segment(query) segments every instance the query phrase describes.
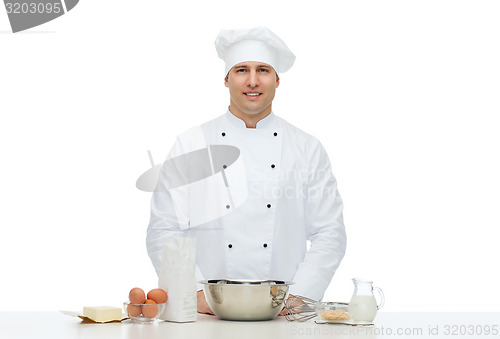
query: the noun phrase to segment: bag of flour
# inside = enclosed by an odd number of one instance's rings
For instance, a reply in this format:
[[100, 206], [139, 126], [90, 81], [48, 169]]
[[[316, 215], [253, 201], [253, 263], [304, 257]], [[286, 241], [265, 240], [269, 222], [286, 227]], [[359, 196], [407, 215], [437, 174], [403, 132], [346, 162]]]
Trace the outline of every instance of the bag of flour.
[[163, 244], [163, 248], [161, 268], [159, 276], [159, 287], [168, 293], [168, 298], [165, 309], [159, 318], [163, 320], [177, 322], [191, 322], [197, 320], [197, 297], [196, 299], [197, 288], [195, 272], [196, 266], [196, 254], [195, 256], [196, 245], [195, 238], [184, 236], [176, 236], [178, 237], [167, 238]]

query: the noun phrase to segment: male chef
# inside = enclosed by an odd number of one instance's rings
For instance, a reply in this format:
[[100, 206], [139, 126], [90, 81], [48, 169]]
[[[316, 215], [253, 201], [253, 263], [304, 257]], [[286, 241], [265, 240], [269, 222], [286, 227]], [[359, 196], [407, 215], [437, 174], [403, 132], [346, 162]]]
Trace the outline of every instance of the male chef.
[[[218, 117], [179, 135], [167, 159], [185, 159], [191, 155], [206, 154], [211, 167], [207, 178], [198, 173], [202, 158], [186, 161], [196, 167], [182, 172], [197, 173], [196, 180], [184, 179], [172, 186], [196, 185], [197, 193], [178, 194], [168, 188], [169, 174], [164, 167], [151, 203], [151, 218], [147, 234], [148, 253], [157, 271], [160, 271], [162, 243], [166, 237], [183, 234], [196, 237], [197, 264], [196, 269], [197, 280], [214, 279], [245, 279], [294, 281], [289, 293], [320, 300], [328, 286], [345, 253], [346, 239], [342, 213], [343, 206], [325, 149], [318, 140], [279, 117], [272, 111], [272, 102], [280, 82], [280, 74], [290, 69], [296, 57], [278, 36], [264, 26], [250, 29], [222, 30], [215, 42], [218, 56], [225, 61], [224, 84], [229, 90], [230, 102], [227, 111]], [[235, 150], [230, 156], [226, 154], [227, 162], [214, 167], [214, 146]], [[212, 313], [199, 284], [198, 313]], [[207, 205], [191, 201], [199, 196]]]

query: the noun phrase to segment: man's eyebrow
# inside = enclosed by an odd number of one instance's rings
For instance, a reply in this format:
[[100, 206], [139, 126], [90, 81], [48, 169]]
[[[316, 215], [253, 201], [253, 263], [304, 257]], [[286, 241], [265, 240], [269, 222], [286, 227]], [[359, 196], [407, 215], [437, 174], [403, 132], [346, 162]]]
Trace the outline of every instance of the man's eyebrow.
[[[258, 65], [255, 67], [260, 68], [272, 68], [271, 66], [264, 64], [260, 64], [262, 65]], [[237, 69], [248, 68], [248, 66], [246, 65], [239, 65], [241, 66], [236, 66], [233, 68]]]

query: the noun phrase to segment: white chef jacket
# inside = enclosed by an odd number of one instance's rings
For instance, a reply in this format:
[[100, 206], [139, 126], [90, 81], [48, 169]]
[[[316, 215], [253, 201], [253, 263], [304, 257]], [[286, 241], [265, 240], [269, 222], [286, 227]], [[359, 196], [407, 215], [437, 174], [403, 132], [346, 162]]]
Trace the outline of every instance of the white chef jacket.
[[[197, 260], [196, 275], [198, 280], [211, 279], [269, 279], [295, 282], [290, 289], [291, 294], [304, 296], [317, 300], [321, 299], [344, 255], [346, 246], [346, 237], [342, 213], [343, 205], [327, 154], [319, 141], [272, 113], [258, 122], [255, 129], [247, 128], [244, 122], [228, 111], [224, 115], [179, 135], [167, 159], [212, 145], [232, 145], [238, 148], [244, 164], [248, 195], [243, 204], [231, 210], [228, 203], [221, 201], [227, 208], [227, 213], [221, 217], [196, 227], [191, 227], [175, 215], [172, 198], [165, 187], [166, 173], [162, 170], [156, 191], [153, 195], [151, 203], [151, 218], [147, 233], [147, 249], [156, 271], [160, 271], [162, 245], [165, 237], [183, 234], [196, 237]], [[308, 251], [306, 244], [307, 239], [312, 243]]]

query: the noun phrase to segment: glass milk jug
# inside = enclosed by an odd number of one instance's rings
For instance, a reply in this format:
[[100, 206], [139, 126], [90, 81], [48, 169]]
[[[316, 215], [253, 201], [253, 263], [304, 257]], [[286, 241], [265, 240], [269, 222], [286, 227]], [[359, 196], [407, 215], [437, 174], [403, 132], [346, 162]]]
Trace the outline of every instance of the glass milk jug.
[[[355, 286], [354, 292], [349, 304], [348, 311], [353, 320], [370, 322], [374, 320], [378, 309], [382, 308], [385, 300], [383, 292], [380, 288], [372, 286], [373, 282], [358, 279], [352, 279]], [[381, 301], [378, 306], [373, 293], [375, 289], [380, 295]]]

